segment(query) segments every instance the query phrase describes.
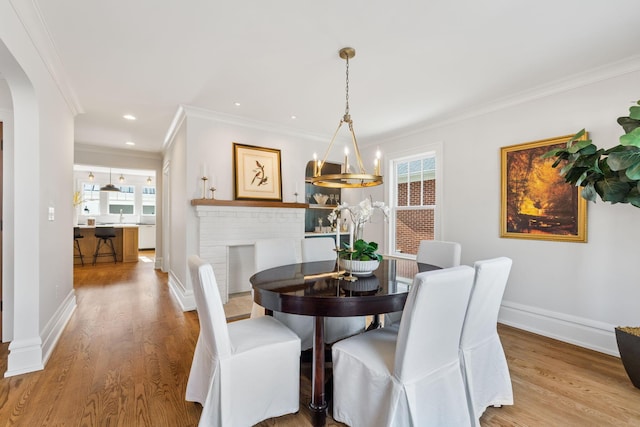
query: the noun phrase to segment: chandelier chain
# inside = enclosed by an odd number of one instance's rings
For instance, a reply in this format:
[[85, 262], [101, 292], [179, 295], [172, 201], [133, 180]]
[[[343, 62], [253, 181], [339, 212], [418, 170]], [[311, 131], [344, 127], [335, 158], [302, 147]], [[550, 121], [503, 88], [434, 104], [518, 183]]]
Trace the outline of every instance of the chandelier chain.
[[345, 86], [346, 97], [345, 118], [350, 115], [349, 114], [350, 109], [349, 106], [349, 58], [347, 55], [346, 62], [346, 88]]

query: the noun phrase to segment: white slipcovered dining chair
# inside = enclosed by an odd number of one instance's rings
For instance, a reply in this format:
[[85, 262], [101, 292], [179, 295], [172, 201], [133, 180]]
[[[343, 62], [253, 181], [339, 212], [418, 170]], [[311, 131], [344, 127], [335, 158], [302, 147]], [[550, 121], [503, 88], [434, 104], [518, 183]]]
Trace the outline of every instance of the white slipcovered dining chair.
[[419, 245], [418, 251], [416, 257], [416, 262], [433, 265], [442, 268], [448, 268], [460, 265], [461, 253], [461, 245], [456, 242], [429, 240], [422, 240]]
[[[301, 248], [299, 239], [283, 238], [277, 238], [273, 239], [261, 239], [256, 241], [254, 247], [254, 262], [255, 272], [263, 271], [267, 269], [301, 262]], [[250, 318], [264, 316], [264, 308], [253, 302]], [[251, 295], [253, 301], [253, 288], [251, 288]]]
[[[460, 265], [461, 253], [461, 245], [456, 242], [429, 240], [421, 240], [416, 257], [416, 262], [431, 265], [442, 268], [450, 268]], [[384, 326], [397, 328], [403, 312], [394, 312], [385, 314]]]
[[200, 325], [200, 331], [186, 389], [186, 400], [201, 403], [203, 407], [199, 426], [215, 427], [222, 426], [249, 426], [269, 418], [297, 412], [299, 408], [299, 376], [300, 340], [291, 330], [270, 316], [241, 320], [227, 324], [220, 295], [212, 267], [197, 256], [191, 256], [188, 261]]
[[486, 408], [490, 406], [513, 405], [513, 391], [507, 361], [497, 331], [497, 320], [500, 306], [513, 260], [505, 257], [475, 262], [475, 278], [462, 332], [460, 347], [460, 359], [467, 392], [470, 415], [476, 426], [480, 426], [479, 420]]
[[302, 262], [325, 261], [335, 261], [337, 257], [335, 241], [332, 237], [314, 237], [312, 238], [306, 238], [302, 240]]
[[401, 426], [469, 426], [470, 420], [466, 405], [466, 394], [458, 354], [461, 332], [473, 280], [474, 270], [468, 266], [425, 272], [415, 276], [398, 330], [385, 328], [373, 330], [338, 342], [332, 348], [334, 391], [333, 418], [352, 427]]
[[[351, 317], [325, 317], [324, 321], [325, 327], [325, 343], [331, 344], [341, 339], [364, 332], [366, 325], [366, 316], [355, 316]], [[335, 250], [335, 240], [330, 237], [307, 238], [302, 240], [302, 256], [303, 262], [324, 261], [336, 261], [337, 257], [337, 253]]]
[[[255, 268], [256, 273], [267, 269], [301, 262], [301, 239], [281, 238], [279, 239], [265, 239], [257, 240], [254, 246]], [[306, 316], [273, 311], [273, 316], [284, 324], [297, 334], [301, 341], [301, 349], [306, 350], [312, 348], [314, 332], [314, 318], [310, 316]]]

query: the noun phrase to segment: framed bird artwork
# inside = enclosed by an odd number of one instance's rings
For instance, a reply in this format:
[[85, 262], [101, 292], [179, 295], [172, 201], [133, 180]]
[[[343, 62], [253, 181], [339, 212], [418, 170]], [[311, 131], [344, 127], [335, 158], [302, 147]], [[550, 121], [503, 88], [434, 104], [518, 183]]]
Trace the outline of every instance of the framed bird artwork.
[[280, 150], [241, 144], [233, 142], [233, 146], [235, 190], [234, 195], [236, 200], [261, 200], [282, 201], [281, 162]]

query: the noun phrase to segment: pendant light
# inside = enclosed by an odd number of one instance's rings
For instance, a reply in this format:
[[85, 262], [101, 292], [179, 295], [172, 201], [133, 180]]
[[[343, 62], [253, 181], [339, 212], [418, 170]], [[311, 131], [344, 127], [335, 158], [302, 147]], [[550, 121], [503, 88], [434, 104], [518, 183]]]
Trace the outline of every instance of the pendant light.
[[100, 188], [100, 191], [115, 192], [120, 192], [120, 189], [112, 184], [111, 181], [111, 170], [110, 168], [109, 177], [109, 184], [106, 185]]
[[[344, 115], [339, 124], [331, 140], [328, 148], [322, 160], [320, 161], [314, 161], [314, 176], [309, 180], [313, 185], [332, 188], [358, 188], [375, 186], [383, 184], [383, 180], [380, 174], [380, 159], [376, 157], [375, 161], [374, 174], [367, 174], [361, 157], [353, 127], [353, 122], [349, 113], [349, 60], [355, 56], [355, 49], [350, 47], [345, 47], [339, 51], [339, 56], [346, 61], [346, 106]], [[342, 167], [342, 173], [334, 174], [322, 174], [322, 169], [330, 152], [339, 130], [345, 122], [348, 126], [356, 160], [355, 173], [351, 173], [348, 157], [349, 151], [345, 147], [345, 161]]]

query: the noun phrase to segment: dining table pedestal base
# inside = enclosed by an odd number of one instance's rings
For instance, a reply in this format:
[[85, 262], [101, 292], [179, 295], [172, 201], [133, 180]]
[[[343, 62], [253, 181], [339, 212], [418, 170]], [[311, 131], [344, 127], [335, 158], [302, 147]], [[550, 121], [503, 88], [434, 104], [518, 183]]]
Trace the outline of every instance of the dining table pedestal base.
[[311, 414], [311, 419], [313, 427], [321, 426], [325, 426], [326, 422], [327, 409], [328, 405], [326, 400], [325, 391], [325, 355], [324, 332], [324, 316], [315, 316], [312, 369], [312, 393], [311, 400], [309, 407]]

